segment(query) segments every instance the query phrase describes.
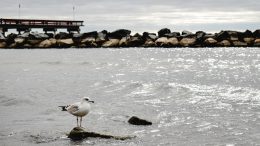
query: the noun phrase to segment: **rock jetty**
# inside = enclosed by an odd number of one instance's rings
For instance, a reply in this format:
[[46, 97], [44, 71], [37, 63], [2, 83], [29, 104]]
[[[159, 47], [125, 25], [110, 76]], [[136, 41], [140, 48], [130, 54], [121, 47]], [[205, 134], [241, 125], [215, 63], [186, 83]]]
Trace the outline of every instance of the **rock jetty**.
[[136, 33], [132, 35], [130, 30], [121, 29], [111, 32], [104, 30], [100, 32], [94, 31], [85, 33], [75, 34], [71, 33], [67, 33], [61, 32], [56, 34], [48, 33], [26, 32], [20, 35], [12, 33], [4, 37], [0, 32], [0, 48], [10, 49], [23, 48], [114, 48], [137, 47], [260, 47], [260, 29], [253, 31], [247, 30], [243, 32], [226, 30], [218, 33], [209, 33], [201, 31], [198, 31], [194, 33], [189, 31], [175, 32], [167, 28], [163, 28], [156, 33], [143, 32], [143, 34]]

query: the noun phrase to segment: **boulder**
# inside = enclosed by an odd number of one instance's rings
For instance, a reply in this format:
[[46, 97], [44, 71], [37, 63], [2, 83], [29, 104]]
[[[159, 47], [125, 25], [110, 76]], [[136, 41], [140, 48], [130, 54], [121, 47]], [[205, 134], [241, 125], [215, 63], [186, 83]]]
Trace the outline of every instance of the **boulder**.
[[222, 41], [217, 43], [218, 46], [223, 47], [230, 47], [231, 45], [230, 41], [226, 40], [224, 40]]
[[189, 31], [185, 30], [183, 31], [182, 32], [182, 37], [191, 38], [197, 37], [196, 36], [196, 35]]
[[247, 30], [246, 31], [242, 33], [244, 39], [245, 38], [253, 38], [254, 36], [252, 32], [253, 31]]
[[99, 31], [97, 35], [96, 42], [99, 46], [103, 44], [104, 42], [108, 40], [107, 37], [107, 32], [108, 31], [104, 30], [100, 32]]
[[143, 47], [155, 47], [156, 45], [154, 41], [152, 40], [146, 40], [144, 44], [143, 43]]
[[132, 116], [128, 121], [128, 123], [129, 123], [133, 125], [152, 125], [152, 122], [148, 121], [144, 119], [142, 119], [136, 116]]
[[6, 39], [2, 33], [0, 31], [0, 41], [5, 40]]
[[143, 40], [151, 40], [155, 41], [157, 38], [156, 34], [154, 33], [144, 32], [142, 36], [143, 38]]
[[162, 37], [158, 38], [155, 42], [156, 46], [161, 47], [168, 47], [168, 38], [166, 37]]
[[204, 46], [211, 47], [217, 46], [215, 45], [218, 43], [215, 39], [211, 38], [207, 38], [204, 42]]
[[168, 43], [169, 47], [175, 47], [179, 46], [179, 42], [177, 38], [173, 37], [172, 38], [168, 38]]
[[206, 33], [202, 31], [197, 31], [196, 34], [196, 38], [197, 42], [202, 43], [204, 40], [204, 35], [205, 37]]
[[256, 39], [254, 42], [254, 47], [260, 47], [260, 39]]
[[80, 43], [81, 44], [85, 44], [87, 48], [88, 47], [97, 47], [96, 40], [94, 37], [89, 37], [82, 39]]
[[48, 48], [55, 47], [57, 42], [57, 40], [52, 38], [50, 39], [48, 39], [41, 42], [38, 46], [40, 48]]
[[166, 37], [163, 35], [171, 33], [171, 30], [167, 28], [164, 28], [160, 30], [159, 29], [158, 34], [159, 39], [161, 37]]
[[128, 46], [131, 47], [139, 47], [143, 45], [144, 43], [144, 42], [141, 35], [137, 33], [133, 36], [129, 38], [131, 39], [128, 40]]
[[183, 38], [182, 40], [181, 38], [180, 45], [183, 47], [193, 47], [195, 45], [196, 41], [196, 39], [194, 38]]
[[237, 31], [221, 31], [221, 32], [216, 34], [216, 40], [219, 42], [223, 40], [236, 41], [240, 40], [239, 39], [239, 35]]
[[238, 41], [234, 41], [232, 42], [234, 47], [247, 47], [247, 43]]
[[170, 32], [172, 33], [164, 34], [165, 37], [170, 38], [175, 37], [179, 37], [180, 35], [180, 33], [178, 32]]
[[35, 32], [31, 32], [30, 34], [29, 32], [29, 39], [38, 40], [42, 40], [49, 39], [49, 36], [47, 34]]
[[123, 37], [119, 42], [119, 47], [124, 47], [128, 46], [128, 43], [129, 37]]
[[60, 32], [58, 33], [54, 36], [56, 40], [57, 39], [67, 39], [72, 38], [71, 34], [64, 32]]
[[119, 41], [121, 40], [115, 39], [109, 39], [109, 40], [103, 43], [102, 46], [103, 47], [107, 48], [108, 47], [117, 47], [119, 45]]
[[73, 40], [71, 39], [73, 38], [70, 38], [66, 39], [61, 39], [57, 40], [57, 45], [60, 47], [69, 48], [67, 47], [72, 47], [74, 44]]
[[255, 30], [253, 34], [256, 39], [260, 39], [260, 29], [256, 30]]
[[243, 41], [249, 45], [250, 46], [254, 44], [254, 42], [255, 38], [251, 37], [247, 38], [249, 37], [245, 37], [244, 39], [243, 37]]
[[8, 35], [7, 34], [6, 40], [5, 40], [8, 46], [9, 45], [15, 43], [14, 39], [19, 35], [12, 33]]
[[132, 136], [116, 136], [105, 134], [98, 133], [94, 132], [89, 132], [83, 128], [81, 127], [76, 127], [72, 129], [68, 135], [68, 139], [69, 137], [70, 139], [75, 141], [80, 140], [86, 139], [89, 138], [99, 138], [110, 139], [121, 140], [125, 140], [135, 138]]
[[97, 31], [93, 31], [91, 32], [84, 33], [81, 35], [81, 39], [90, 38], [95, 38], [96, 39], [98, 35]]
[[15, 44], [18, 46], [22, 46], [24, 43], [25, 45], [26, 39], [22, 37], [18, 37], [14, 39]]
[[116, 30], [110, 33], [108, 33], [108, 37], [110, 38], [117, 39], [121, 39], [121, 38], [129, 36], [131, 33], [131, 31], [129, 30], [123, 29], [120, 29]]
[[6, 42], [2, 41], [1, 43], [0, 41], [0, 48], [6, 48], [7, 46]]

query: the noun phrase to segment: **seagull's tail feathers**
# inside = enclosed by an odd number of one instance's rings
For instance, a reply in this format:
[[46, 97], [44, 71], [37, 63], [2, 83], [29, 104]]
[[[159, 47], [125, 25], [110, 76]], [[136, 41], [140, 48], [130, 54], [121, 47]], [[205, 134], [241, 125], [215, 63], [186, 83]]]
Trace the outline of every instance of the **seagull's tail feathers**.
[[62, 111], [67, 111], [66, 107], [68, 106], [58, 106], [62, 108]]

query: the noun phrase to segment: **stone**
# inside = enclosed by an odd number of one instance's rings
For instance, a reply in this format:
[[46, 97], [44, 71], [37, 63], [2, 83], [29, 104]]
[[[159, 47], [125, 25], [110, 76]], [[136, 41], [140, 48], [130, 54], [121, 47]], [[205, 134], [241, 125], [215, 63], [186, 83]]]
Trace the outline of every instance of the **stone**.
[[6, 42], [2, 41], [4, 42], [0, 42], [0, 48], [6, 48], [7, 46]]
[[256, 39], [260, 39], [260, 29], [256, 30], [253, 32], [253, 34]]
[[216, 34], [216, 40], [219, 42], [223, 40], [236, 41], [240, 40], [239, 39], [239, 33], [236, 31], [221, 31], [221, 32]]
[[95, 38], [96, 39], [98, 35], [97, 31], [93, 31], [91, 32], [84, 33], [81, 35], [81, 39], [90, 38]]
[[87, 45], [85, 46], [88, 47], [86, 46], [93, 47], [97, 46], [97, 45], [95, 41], [97, 40], [93, 37], [88, 37], [83, 39], [82, 39], [80, 43], [83, 44]]
[[64, 32], [60, 32], [58, 33], [53, 37], [56, 39], [67, 39], [72, 38], [70, 34]]
[[154, 33], [144, 32], [142, 36], [144, 40], [151, 40], [155, 41], [157, 38], [156, 34]]
[[69, 39], [61, 39], [57, 40], [57, 45], [60, 47], [64, 47], [65, 48], [73, 46], [74, 42], [73, 42], [72, 38], [67, 38]]
[[162, 37], [158, 38], [155, 42], [156, 46], [163, 47], [167, 47], [168, 45], [168, 38], [166, 37]]
[[124, 47], [128, 46], [128, 39], [130, 38], [126, 37], [123, 37], [119, 42], [119, 47]]
[[195, 45], [196, 41], [196, 39], [194, 38], [183, 38], [182, 40], [181, 38], [180, 45], [183, 47], [193, 47]]
[[164, 28], [160, 30], [159, 29], [158, 34], [159, 39], [161, 37], [166, 37], [163, 35], [171, 33], [171, 30], [167, 28]]
[[244, 39], [245, 38], [253, 38], [254, 36], [252, 32], [253, 31], [247, 30], [246, 31], [242, 33]]
[[126, 37], [130, 35], [131, 33], [131, 31], [126, 29], [120, 29], [116, 30], [110, 33], [108, 33], [108, 37], [110, 38], [119, 39], [123, 39], [121, 38]]
[[69, 139], [70, 137], [70, 139], [75, 141], [80, 140], [86, 139], [91, 137], [92, 138], [100, 138], [109, 139], [122, 140], [126, 140], [134, 138], [134, 136], [116, 136], [105, 134], [98, 133], [94, 132], [89, 132], [83, 128], [81, 127], [74, 127], [70, 132], [68, 136]]
[[149, 39], [148, 41], [147, 39], [143, 45], [143, 47], [155, 47], [156, 45], [154, 41]]
[[219, 46], [222, 47], [230, 47], [231, 45], [230, 41], [226, 40], [224, 40], [216, 44]]
[[260, 47], [260, 39], [256, 39], [254, 42], [254, 47]]
[[14, 39], [14, 42], [19, 46], [24, 44], [26, 40], [27, 39], [20, 37], [18, 37]]
[[129, 38], [131, 39], [128, 40], [128, 46], [131, 47], [138, 47], [143, 45], [144, 44], [144, 40], [143, 40], [141, 35], [137, 33], [133, 36]]
[[100, 32], [98, 32], [96, 40], [96, 43], [100, 46], [106, 41], [108, 40], [107, 36], [107, 32], [108, 31], [104, 30]]
[[247, 43], [238, 41], [234, 41], [232, 42], [234, 47], [247, 47]]
[[103, 47], [107, 48], [108, 47], [117, 47], [119, 45], [119, 41], [121, 40], [115, 39], [109, 39], [109, 40], [103, 43], [102, 46]]
[[255, 38], [249, 37], [250, 38], [246, 37], [242, 39], [244, 40], [243, 41], [249, 45], [250, 46], [254, 44]]
[[43, 41], [36, 39], [32, 39], [34, 40], [27, 40], [27, 43], [33, 46], [38, 44]]
[[202, 31], [197, 31], [196, 34], [196, 38], [197, 42], [202, 43], [204, 40], [204, 35], [205, 37], [206, 33]]
[[52, 38], [50, 39], [48, 39], [41, 42], [38, 46], [40, 48], [48, 48], [55, 47], [57, 42], [57, 40]]
[[177, 47], [179, 44], [179, 42], [177, 38], [173, 37], [172, 38], [168, 38], [168, 45], [171, 47]]
[[133, 125], [152, 125], [152, 122], [142, 119], [136, 116], [132, 116], [128, 121], [128, 123], [132, 124]]
[[218, 42], [214, 39], [212, 38], [208, 38], [204, 41], [204, 45], [208, 47], [214, 47], [217, 43]]
[[5, 40], [6, 39], [2, 33], [0, 31], [0, 41], [3, 40]]
[[175, 37], [179, 37], [180, 35], [180, 33], [178, 32], [170, 32], [172, 33], [164, 34], [165, 37], [170, 38]]
[[29, 39], [30, 39], [37, 40], [35, 39], [42, 40], [49, 39], [49, 36], [47, 34], [35, 32], [31, 32], [29, 35]]
[[14, 39], [19, 35], [12, 33], [8, 35], [7, 36], [5, 41], [7, 44], [8, 45], [15, 43]]

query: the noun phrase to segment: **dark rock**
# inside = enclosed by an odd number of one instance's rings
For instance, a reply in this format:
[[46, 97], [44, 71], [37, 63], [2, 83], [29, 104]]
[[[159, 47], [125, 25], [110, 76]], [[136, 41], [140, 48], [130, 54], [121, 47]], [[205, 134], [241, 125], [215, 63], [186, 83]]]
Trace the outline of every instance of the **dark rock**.
[[6, 41], [7, 45], [9, 46], [11, 44], [15, 43], [14, 40], [18, 35], [13, 33], [12, 33], [8, 35], [7, 34]]
[[59, 33], [55, 35], [55, 39], [67, 39], [72, 38], [72, 34], [67, 33], [63, 32], [59, 32]]
[[239, 33], [236, 31], [221, 31], [221, 32], [216, 34], [216, 40], [219, 42], [223, 40], [236, 41], [240, 40], [239, 39]]
[[217, 41], [213, 38], [207, 38], [204, 42], [204, 46], [211, 47], [215, 47], [217, 43]]
[[152, 125], [152, 122], [142, 119], [139, 118], [135, 116], [133, 116], [128, 120], [128, 124], [129, 123], [133, 125]]
[[129, 38], [131, 39], [128, 40], [128, 46], [131, 47], [138, 47], [143, 45], [144, 44], [144, 40], [143, 40], [141, 35], [137, 33], [133, 36]]
[[243, 34], [243, 38], [253, 38], [254, 37], [253, 33], [249, 30], [246, 30]]
[[81, 39], [88, 38], [95, 38], [96, 39], [98, 34], [97, 31], [93, 31], [91, 32], [83, 33], [81, 37]]
[[254, 42], [254, 47], [260, 47], [260, 39], [256, 39]]
[[157, 39], [157, 37], [155, 33], [144, 32], [142, 38], [143, 36], [143, 40], [153, 40], [153, 41]]
[[96, 43], [99, 45], [97, 46], [101, 46], [104, 42], [108, 40], [107, 35], [108, 32], [106, 30], [102, 30], [104, 31], [98, 32], [96, 40]]
[[171, 33], [171, 30], [167, 28], [164, 28], [160, 30], [159, 29], [158, 34], [159, 39], [160, 37], [164, 37], [165, 34], [167, 34]]
[[134, 138], [135, 137], [127, 136], [115, 136], [104, 134], [97, 133], [93, 132], [89, 132], [84, 129], [81, 127], [76, 127], [72, 129], [68, 136], [71, 140], [80, 140], [88, 138], [99, 138], [110, 139], [121, 140], [125, 140]]
[[36, 40], [34, 39], [41, 40], [49, 39], [49, 36], [47, 34], [35, 32], [31, 32], [29, 35], [29, 39], [33, 39]]
[[170, 32], [172, 33], [164, 34], [164, 36], [170, 38], [175, 37], [179, 37], [180, 35], [180, 33], [178, 32]]
[[82, 39], [80, 42], [80, 44], [85, 44], [85, 47], [97, 47], [96, 40], [94, 37], [89, 37]]
[[189, 31], [185, 30], [183, 31], [182, 32], [182, 37], [188, 38], [192, 38], [196, 37], [196, 35]]
[[119, 39], [123, 39], [121, 38], [126, 37], [130, 35], [131, 33], [131, 31], [129, 30], [123, 29], [119, 29], [110, 33], [108, 33], [108, 37], [110, 38]]
[[198, 43], [202, 43], [204, 41], [204, 37], [206, 34], [206, 33], [202, 31], [198, 31], [197, 33], [196, 31], [196, 40]]
[[234, 47], [247, 47], [247, 43], [238, 41], [234, 41], [232, 42]]
[[180, 45], [183, 47], [194, 47], [196, 42], [196, 38], [183, 38], [182, 40], [181, 38]]
[[260, 29], [256, 30], [255, 30], [253, 34], [256, 39], [259, 39], [260, 37]]
[[5, 48], [7, 46], [6, 42], [2, 41], [4, 42], [0, 42], [0, 48]]

